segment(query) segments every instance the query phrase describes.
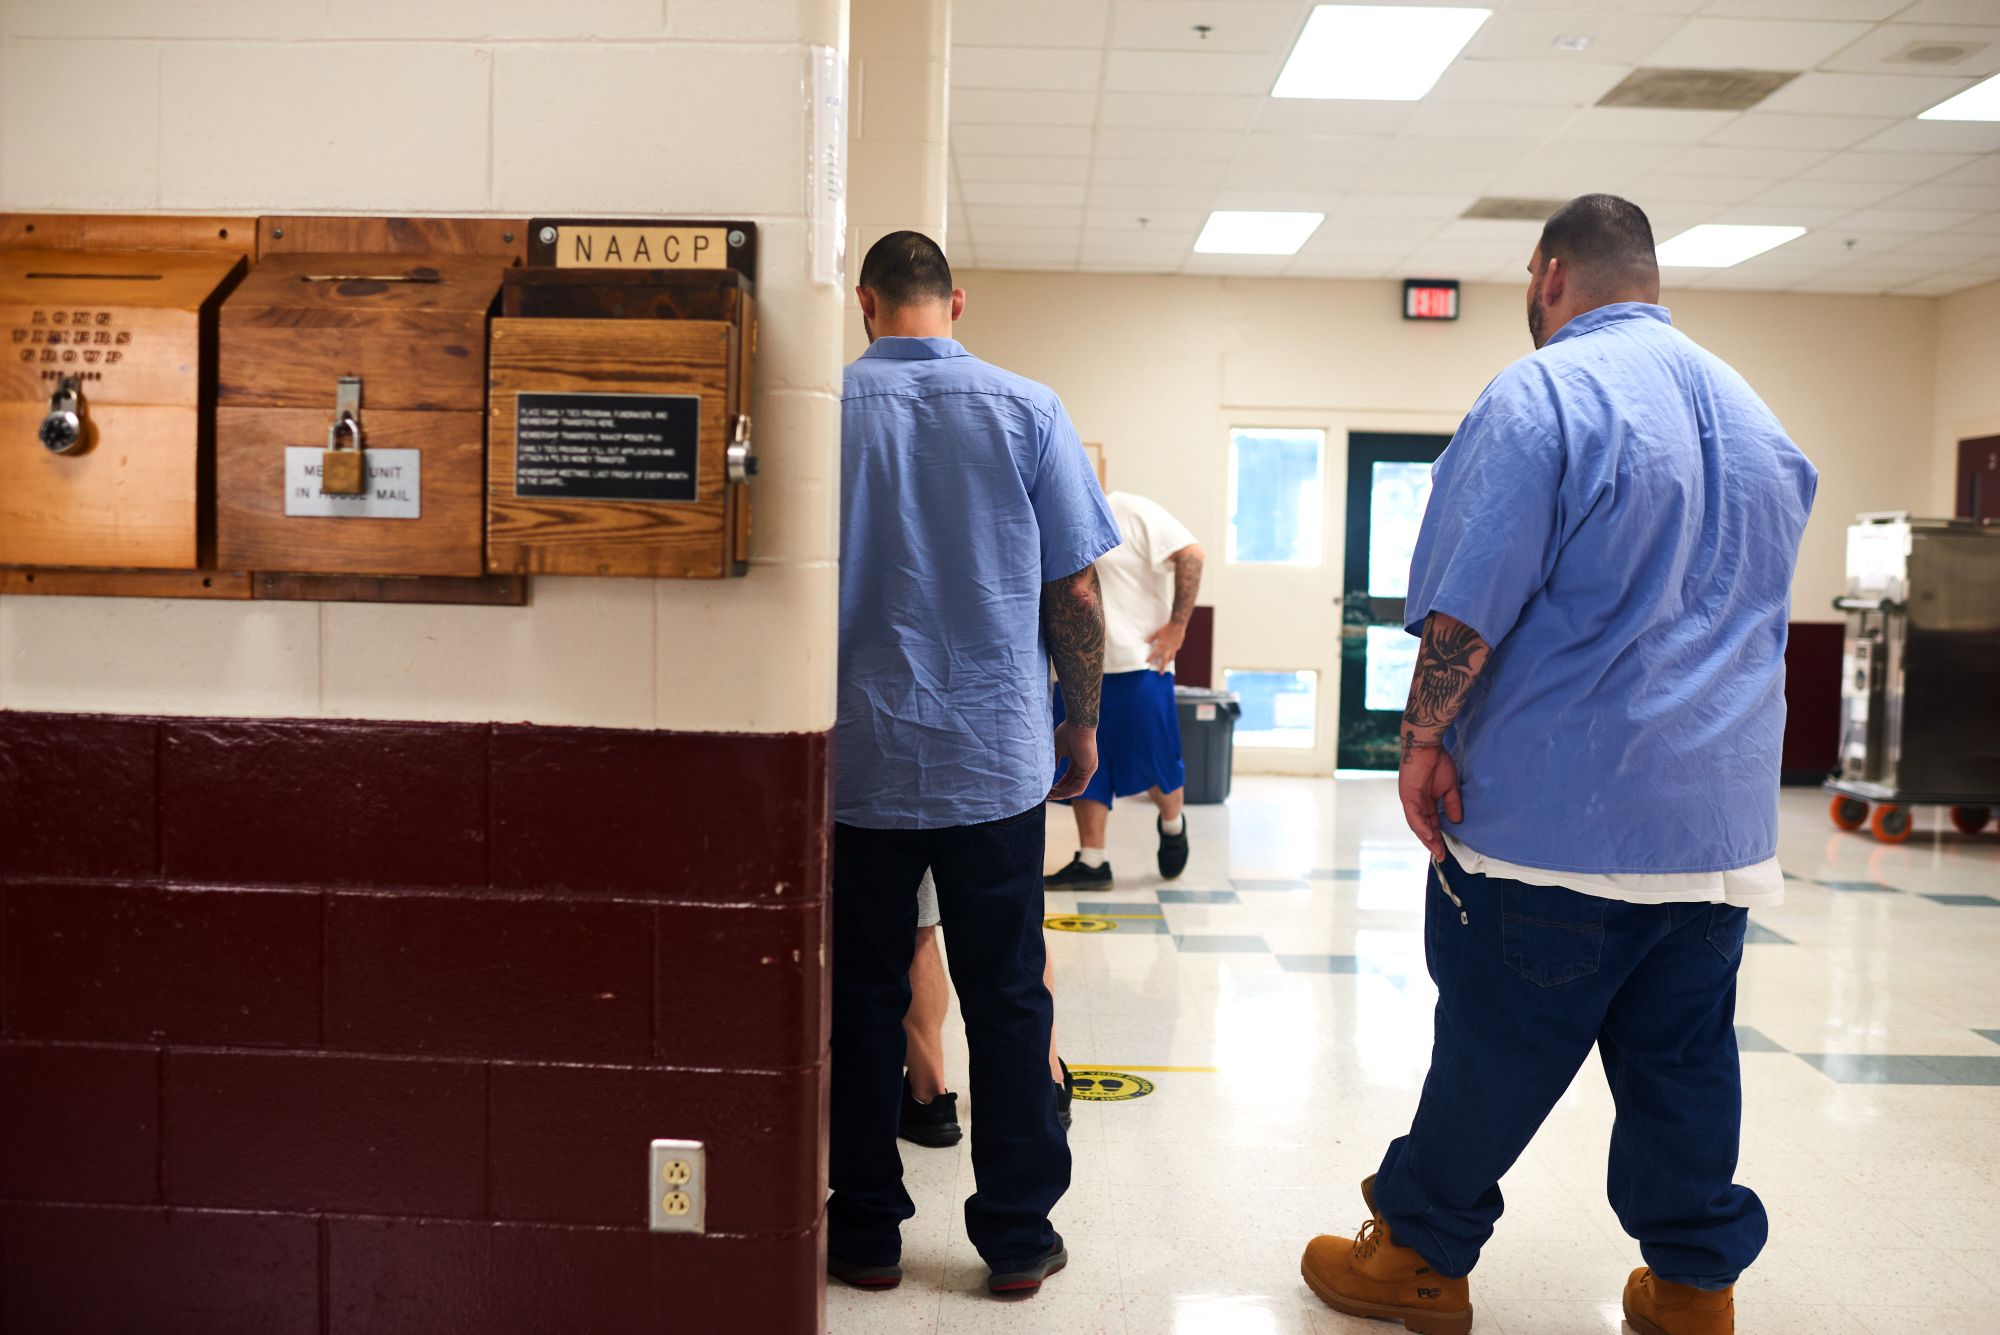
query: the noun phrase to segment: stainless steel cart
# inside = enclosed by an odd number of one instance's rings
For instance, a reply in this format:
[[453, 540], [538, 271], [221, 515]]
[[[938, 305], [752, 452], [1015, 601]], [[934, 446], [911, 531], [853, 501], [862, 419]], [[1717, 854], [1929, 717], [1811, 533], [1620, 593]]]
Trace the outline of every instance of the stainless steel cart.
[[1839, 769], [1827, 782], [1834, 824], [1850, 831], [1867, 825], [1882, 842], [1900, 843], [1912, 833], [1912, 806], [1946, 805], [1961, 832], [1979, 834], [2000, 804], [2000, 526], [1967, 520], [1913, 519], [1905, 512], [1860, 515], [1847, 532], [1847, 590], [1833, 605], [1846, 614]]

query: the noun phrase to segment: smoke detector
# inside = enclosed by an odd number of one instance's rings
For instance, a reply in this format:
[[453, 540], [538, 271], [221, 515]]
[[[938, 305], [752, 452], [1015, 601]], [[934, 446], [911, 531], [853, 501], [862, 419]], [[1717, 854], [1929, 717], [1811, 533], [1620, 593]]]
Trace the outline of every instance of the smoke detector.
[[1942, 66], [1959, 64], [1988, 47], [1990, 42], [1974, 40], [1931, 40], [1913, 41], [1885, 58], [1883, 63], [1927, 66]]

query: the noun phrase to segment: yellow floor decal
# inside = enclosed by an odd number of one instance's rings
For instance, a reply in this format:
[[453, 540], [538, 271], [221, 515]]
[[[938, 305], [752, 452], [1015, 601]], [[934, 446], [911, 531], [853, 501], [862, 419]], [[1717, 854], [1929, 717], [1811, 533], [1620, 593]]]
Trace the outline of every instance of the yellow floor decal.
[[1072, 1069], [1070, 1073], [1074, 1083], [1074, 1096], [1077, 1100], [1110, 1102], [1127, 1101], [1143, 1097], [1155, 1091], [1154, 1083], [1140, 1076], [1129, 1072], [1097, 1069]]
[[1133, 920], [1159, 921], [1164, 917], [1160, 914], [1121, 914], [1111, 915], [1089, 914], [1067, 914], [1047, 916], [1044, 924], [1046, 929], [1070, 932], [1102, 932], [1115, 930], [1120, 921]]

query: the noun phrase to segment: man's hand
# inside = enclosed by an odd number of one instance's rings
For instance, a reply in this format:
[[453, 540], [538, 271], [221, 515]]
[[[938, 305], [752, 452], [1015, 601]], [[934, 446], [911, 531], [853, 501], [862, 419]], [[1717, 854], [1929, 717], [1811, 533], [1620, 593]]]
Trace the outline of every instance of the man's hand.
[[1187, 629], [1185, 625], [1169, 621], [1146, 638], [1149, 645], [1148, 661], [1155, 672], [1163, 674], [1169, 670], [1183, 644]]
[[1054, 736], [1054, 749], [1058, 764], [1067, 759], [1068, 767], [1048, 794], [1048, 800], [1063, 800], [1073, 798], [1083, 792], [1098, 766], [1098, 755], [1094, 728], [1082, 728], [1066, 721], [1057, 726]]
[[1447, 852], [1438, 815], [1439, 801], [1443, 802], [1445, 816], [1454, 823], [1462, 822], [1464, 814], [1456, 766], [1448, 752], [1439, 745], [1412, 745], [1406, 740], [1398, 781], [1398, 791], [1408, 825], [1435, 860], [1442, 860]]

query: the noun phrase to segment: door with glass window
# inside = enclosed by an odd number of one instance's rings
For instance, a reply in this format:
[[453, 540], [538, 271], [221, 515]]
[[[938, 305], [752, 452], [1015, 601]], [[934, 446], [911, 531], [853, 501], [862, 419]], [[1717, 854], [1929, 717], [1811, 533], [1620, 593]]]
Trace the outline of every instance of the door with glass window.
[[1451, 440], [1449, 435], [1352, 432], [1348, 435], [1345, 534], [1341, 606], [1340, 677], [1336, 766], [1343, 769], [1396, 769], [1400, 722], [1414, 669], [1418, 641], [1403, 630], [1410, 561], [1431, 489], [1430, 468]]

